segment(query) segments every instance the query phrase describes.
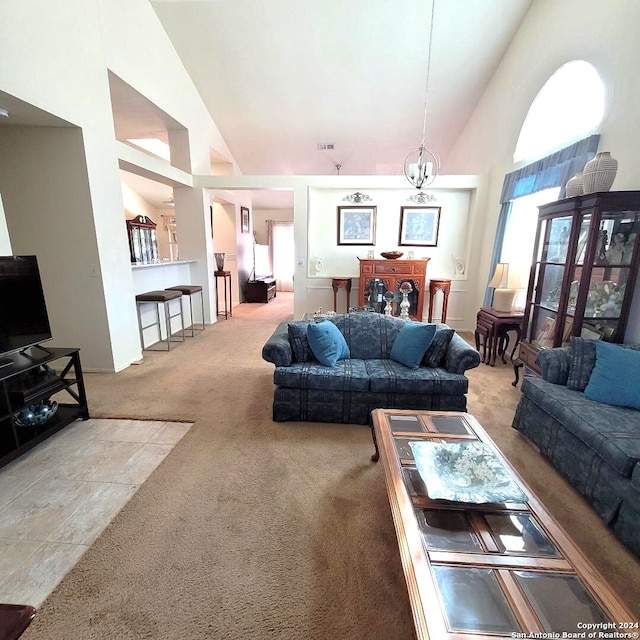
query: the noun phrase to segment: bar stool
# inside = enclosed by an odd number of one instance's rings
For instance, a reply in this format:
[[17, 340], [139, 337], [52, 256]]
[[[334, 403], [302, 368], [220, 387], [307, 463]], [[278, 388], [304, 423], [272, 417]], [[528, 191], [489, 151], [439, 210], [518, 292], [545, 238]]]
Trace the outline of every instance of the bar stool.
[[[204, 308], [203, 287], [199, 285], [177, 285], [165, 288], [168, 291], [179, 291], [181, 294], [189, 297], [190, 313], [191, 324], [190, 327], [190, 337], [195, 337], [195, 330], [201, 331], [205, 329], [204, 318]], [[200, 292], [202, 317], [202, 322], [200, 327], [195, 326], [193, 315], [193, 295]], [[183, 326], [184, 324], [184, 318], [183, 320]]]
[[[141, 344], [143, 350], [152, 350], [144, 346], [144, 341], [143, 330], [157, 326], [159, 334], [159, 338], [158, 342], [166, 342], [168, 352], [171, 348], [171, 320], [177, 317], [181, 317], [181, 332], [182, 336], [180, 341], [184, 343], [185, 337], [183, 314], [182, 295], [180, 291], [156, 290], [136, 295], [137, 310], [139, 329]], [[141, 312], [141, 307], [146, 304], [155, 304], [156, 318], [156, 322], [143, 326]], [[162, 339], [162, 331], [160, 315], [160, 305], [162, 304], [164, 308], [164, 317], [166, 334], [166, 339]], [[170, 305], [171, 300], [179, 299], [180, 305], [180, 309], [179, 313], [171, 314]]]

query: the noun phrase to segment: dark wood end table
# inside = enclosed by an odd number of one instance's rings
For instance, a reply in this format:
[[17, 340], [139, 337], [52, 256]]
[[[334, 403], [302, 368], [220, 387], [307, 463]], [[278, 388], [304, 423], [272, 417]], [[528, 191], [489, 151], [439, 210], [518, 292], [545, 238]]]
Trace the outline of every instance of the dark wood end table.
[[477, 324], [475, 333], [476, 348], [479, 352], [482, 345], [483, 363], [494, 366], [498, 355], [501, 357], [503, 364], [506, 364], [505, 354], [510, 342], [509, 332], [513, 330], [516, 334], [516, 339], [511, 354], [512, 359], [521, 338], [522, 326], [525, 314], [521, 311], [500, 311], [490, 307], [483, 307], [477, 313]]
[[[216, 285], [216, 317], [222, 316], [226, 319], [232, 315], [232, 294], [231, 271], [215, 271], [214, 274]], [[218, 290], [218, 279], [223, 278], [224, 288], [224, 311], [219, 311]]]
[[332, 278], [333, 300], [333, 310], [337, 313], [337, 293], [339, 289], [344, 288], [346, 292], [346, 309], [348, 313], [350, 306], [350, 294], [352, 286], [352, 278], [348, 277], [339, 277], [335, 278]]
[[441, 323], [446, 323], [447, 316], [448, 302], [451, 286], [451, 279], [431, 279], [429, 282], [429, 295], [428, 318], [428, 322], [431, 323], [433, 316], [433, 309], [436, 293], [441, 290], [443, 294], [443, 301], [441, 319]]

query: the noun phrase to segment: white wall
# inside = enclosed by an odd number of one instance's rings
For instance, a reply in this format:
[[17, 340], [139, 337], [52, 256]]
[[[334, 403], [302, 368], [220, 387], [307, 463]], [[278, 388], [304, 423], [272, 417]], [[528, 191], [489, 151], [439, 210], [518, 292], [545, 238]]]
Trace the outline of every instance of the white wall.
[[13, 255], [13, 251], [12, 249], [5, 217], [2, 196], [0, 192], [0, 255]]
[[[107, 73], [109, 69], [189, 129], [190, 161], [193, 172], [209, 173], [211, 149], [230, 162], [234, 161], [148, 1], [144, 0], [61, 0], [55, 3], [43, 3], [38, 0], [9, 0], [3, 3], [0, 33], [5, 64], [0, 65], [0, 89], [81, 128], [88, 198], [67, 190], [64, 203], [70, 211], [79, 209], [81, 223], [72, 228], [65, 223], [70, 260], [67, 272], [90, 273], [92, 264], [99, 263], [97, 280], [59, 280], [48, 298], [63, 300], [62, 289], [67, 289], [81, 300], [92, 300], [94, 291], [102, 289], [102, 301], [78, 315], [59, 316], [54, 308], [51, 321], [57, 327], [68, 325], [63, 338], [69, 342], [64, 346], [80, 346], [85, 370], [120, 370], [140, 357], [133, 284], [126, 234], [122, 233], [124, 210], [118, 162], [123, 146], [115, 142]], [[199, 260], [192, 270], [192, 279], [205, 285], [210, 310], [209, 284], [213, 261], [210, 233], [208, 246], [205, 231], [210, 222], [209, 205], [203, 191], [182, 196], [181, 214], [189, 231], [181, 234], [180, 254]], [[14, 251], [18, 251], [28, 234], [37, 231], [40, 221], [34, 219], [31, 229], [11, 231], [12, 212], [6, 201], [4, 207]], [[33, 188], [49, 177], [49, 165], [25, 176]], [[92, 330], [91, 340], [84, 338]]]
[[[637, 28], [640, 23], [640, 4], [634, 0], [614, 0], [606, 3], [599, 0], [535, 0], [532, 5], [502, 62], [444, 166], [446, 171], [454, 173], [488, 173], [488, 204], [485, 214], [485, 231], [481, 238], [482, 255], [478, 264], [482, 279], [486, 282], [499, 208], [499, 197], [504, 175], [515, 168], [512, 159], [520, 129], [533, 99], [549, 77], [563, 64], [574, 59], [586, 60], [597, 69], [606, 87], [607, 110], [601, 128], [600, 150], [610, 150], [620, 163], [613, 190], [640, 189], [640, 166], [637, 161], [637, 151], [640, 145], [640, 127], [637, 114], [640, 97], [640, 78], [637, 73]], [[640, 342], [640, 284], [639, 280], [625, 342]]]
[[[366, 258], [371, 249], [374, 253], [374, 257], [380, 260], [382, 251], [398, 250], [404, 253], [403, 259], [407, 259], [409, 251], [413, 251], [415, 259], [429, 259], [427, 267], [427, 281], [432, 278], [448, 278], [459, 282], [453, 282], [447, 321], [453, 327], [467, 328], [471, 326], [475, 311], [467, 293], [468, 278], [463, 274], [455, 272], [455, 257], [466, 260], [466, 256], [471, 210], [471, 191], [464, 189], [429, 189], [429, 193], [435, 196], [436, 200], [424, 205], [415, 205], [406, 199], [414, 192], [406, 187], [397, 189], [366, 189], [365, 193], [373, 199], [362, 206], [376, 206], [375, 245], [337, 245], [338, 221], [338, 207], [351, 206], [344, 198], [349, 194], [349, 190], [332, 188], [311, 188], [309, 192], [308, 242], [310, 293], [307, 306], [310, 312], [318, 307], [333, 308], [332, 298], [331, 277], [353, 277], [350, 306], [358, 306], [359, 268], [358, 258]], [[399, 246], [401, 207], [427, 206], [440, 208], [440, 219], [437, 247]], [[425, 305], [424, 314], [426, 319], [429, 295], [425, 295]], [[316, 264], [319, 259], [322, 265], [321, 270], [317, 271]], [[438, 297], [436, 309], [437, 317], [441, 301]]]
[[[3, 192], [8, 230], [14, 253], [21, 255], [33, 254], [37, 256], [55, 346], [78, 346], [82, 352], [91, 351], [100, 361], [111, 361], [111, 347], [105, 311], [105, 298], [101, 280], [90, 265], [97, 269], [99, 262], [85, 158], [82, 131], [77, 128], [47, 127], [2, 127], [0, 131], [0, 182]], [[121, 241], [126, 242], [126, 232]]]

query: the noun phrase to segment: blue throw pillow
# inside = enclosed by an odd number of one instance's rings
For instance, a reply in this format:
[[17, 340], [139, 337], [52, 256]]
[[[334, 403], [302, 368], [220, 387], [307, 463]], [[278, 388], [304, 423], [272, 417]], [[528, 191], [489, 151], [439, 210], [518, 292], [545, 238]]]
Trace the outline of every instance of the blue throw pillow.
[[326, 320], [319, 323], [312, 323], [308, 325], [307, 332], [307, 338], [311, 349], [316, 359], [322, 364], [330, 367], [335, 366], [338, 360], [343, 359], [350, 358], [350, 352], [348, 346], [344, 337], [338, 328], [330, 321]]
[[584, 392], [586, 397], [595, 401], [606, 404], [640, 409], [640, 352], [614, 344], [596, 340], [596, 363]]
[[433, 324], [426, 324], [418, 322], [409, 322], [399, 332], [393, 343], [390, 355], [391, 359], [402, 364], [411, 369], [417, 369], [419, 366], [423, 357], [432, 341], [436, 331], [436, 326]]

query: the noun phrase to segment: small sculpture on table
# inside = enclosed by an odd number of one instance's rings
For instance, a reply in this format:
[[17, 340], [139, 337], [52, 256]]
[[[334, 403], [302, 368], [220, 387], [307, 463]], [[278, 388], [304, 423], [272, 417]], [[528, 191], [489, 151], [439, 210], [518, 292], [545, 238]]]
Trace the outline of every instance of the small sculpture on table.
[[400, 292], [402, 296], [402, 300], [399, 305], [400, 309], [400, 318], [409, 319], [409, 313], [410, 303], [408, 299], [409, 294], [413, 291], [412, 285], [408, 282], [403, 282], [400, 286]]
[[384, 309], [384, 315], [393, 315], [393, 308], [392, 304], [395, 296], [392, 291], [388, 291], [384, 294], [384, 298], [386, 302], [386, 305]]

